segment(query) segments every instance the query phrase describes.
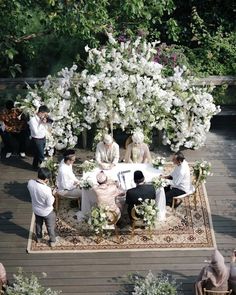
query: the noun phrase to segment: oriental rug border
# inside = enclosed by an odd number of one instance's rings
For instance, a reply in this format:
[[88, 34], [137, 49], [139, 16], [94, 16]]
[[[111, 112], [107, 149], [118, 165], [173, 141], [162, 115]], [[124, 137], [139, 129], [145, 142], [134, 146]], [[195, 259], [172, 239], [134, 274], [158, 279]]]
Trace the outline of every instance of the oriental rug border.
[[177, 208], [175, 216], [169, 207], [166, 221], [158, 222], [151, 239], [143, 228], [135, 230], [135, 235], [132, 239], [130, 226], [127, 225], [119, 229], [119, 243], [113, 231], [109, 231], [110, 235], [108, 235], [98, 242], [97, 236], [90, 231], [87, 223], [79, 223], [73, 218], [76, 212], [76, 208], [69, 208], [68, 204], [68, 200], [66, 200], [61, 212], [59, 212], [57, 219], [57, 230], [59, 234], [59, 240], [56, 247], [50, 248], [47, 242], [48, 238], [45, 230], [43, 242], [38, 244], [35, 241], [35, 236], [34, 232], [35, 224], [35, 218], [33, 213], [31, 222], [27, 250], [28, 253], [70, 253], [109, 252], [132, 251], [155, 251], [178, 250], [210, 250], [216, 248], [216, 244], [211, 215], [206, 188], [202, 183], [197, 190], [196, 194], [197, 206], [196, 211], [194, 207], [193, 197], [188, 198]]

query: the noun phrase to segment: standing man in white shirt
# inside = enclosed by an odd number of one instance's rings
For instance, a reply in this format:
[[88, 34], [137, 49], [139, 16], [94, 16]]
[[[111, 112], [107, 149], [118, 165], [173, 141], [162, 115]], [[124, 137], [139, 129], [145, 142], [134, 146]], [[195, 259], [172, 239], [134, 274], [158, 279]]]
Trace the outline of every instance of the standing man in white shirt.
[[39, 107], [38, 111], [35, 115], [35, 116], [31, 117], [28, 123], [30, 128], [31, 137], [34, 144], [34, 154], [33, 163], [32, 165], [34, 169], [38, 169], [39, 165], [43, 162], [44, 158], [44, 152], [46, 141], [47, 124], [48, 120], [48, 116], [49, 110], [47, 106], [44, 105]]
[[39, 168], [38, 173], [38, 177], [36, 180], [30, 179], [27, 186], [31, 197], [33, 210], [36, 220], [36, 234], [37, 242], [41, 242], [42, 236], [42, 227], [44, 222], [45, 222], [49, 237], [49, 243], [51, 247], [55, 247], [56, 243], [55, 227], [56, 221], [56, 217], [53, 206], [54, 201], [54, 197], [52, 194], [51, 188], [47, 185], [51, 176], [51, 171], [47, 168]]
[[73, 171], [73, 165], [76, 159], [75, 152], [74, 150], [68, 149], [70, 150], [66, 150], [63, 156], [63, 159], [60, 164], [57, 177], [56, 180], [56, 184], [58, 189], [57, 191], [61, 196], [69, 198], [76, 198], [80, 199], [81, 197], [82, 192], [79, 186], [79, 181], [76, 177]]
[[[191, 190], [191, 182], [190, 169], [188, 164], [184, 156], [181, 152], [177, 152], [179, 153], [175, 153], [172, 159], [173, 163], [177, 166], [175, 168], [170, 175], [163, 177], [170, 180], [170, 185], [165, 188], [166, 199], [166, 203], [168, 206], [172, 206], [173, 197], [185, 194]], [[180, 205], [182, 201], [181, 201], [175, 205], [177, 206]]]
[[98, 164], [101, 169], [110, 169], [116, 165], [118, 163], [119, 159], [119, 145], [115, 142], [114, 141], [111, 135], [107, 134], [103, 136], [103, 141], [102, 141], [97, 144], [95, 157]]

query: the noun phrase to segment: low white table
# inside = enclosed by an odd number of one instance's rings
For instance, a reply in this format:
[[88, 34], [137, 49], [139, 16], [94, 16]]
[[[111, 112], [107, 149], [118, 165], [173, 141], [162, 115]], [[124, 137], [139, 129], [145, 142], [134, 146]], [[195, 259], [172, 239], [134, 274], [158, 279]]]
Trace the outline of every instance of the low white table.
[[[109, 179], [119, 182], [124, 191], [136, 186], [133, 180], [134, 171], [139, 170], [143, 172], [145, 179], [145, 183], [151, 183], [153, 177], [160, 175], [162, 171], [154, 168], [151, 164], [145, 164], [123, 163], [118, 163], [116, 166], [109, 170], [103, 170]], [[79, 221], [83, 220], [86, 214], [90, 212], [92, 207], [96, 204], [96, 196], [94, 190], [88, 190], [82, 189], [81, 211], [77, 211], [77, 217]], [[166, 204], [165, 193], [163, 188], [156, 190], [156, 202], [159, 210], [157, 218], [160, 221], [165, 220], [166, 210]], [[88, 177], [95, 184], [97, 185], [96, 176], [101, 169], [95, 168], [93, 171], [85, 173], [83, 176], [84, 179]]]

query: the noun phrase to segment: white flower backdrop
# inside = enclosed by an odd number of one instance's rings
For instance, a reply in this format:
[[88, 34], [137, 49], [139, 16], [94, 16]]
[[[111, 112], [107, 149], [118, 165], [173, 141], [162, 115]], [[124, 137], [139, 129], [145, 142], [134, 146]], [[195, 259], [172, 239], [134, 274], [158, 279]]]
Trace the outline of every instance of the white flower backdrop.
[[134, 42], [119, 43], [108, 33], [109, 43], [106, 47], [100, 49], [85, 47], [88, 54], [87, 67], [81, 72], [76, 72], [77, 68], [75, 65], [70, 69], [65, 68], [58, 73], [56, 79], [49, 76], [42, 85], [29, 90], [27, 97], [19, 102], [23, 108], [31, 112], [35, 111], [40, 105], [45, 104], [50, 108], [52, 117], [54, 121], [48, 143], [49, 150], [66, 148], [65, 147], [76, 145], [78, 133], [85, 129], [90, 129], [92, 124], [96, 124], [98, 131], [107, 128], [112, 132], [114, 128], [119, 128], [133, 130], [141, 126], [146, 132], [156, 128], [163, 131], [163, 144], [169, 144], [173, 151], [177, 151], [182, 146], [197, 149], [203, 145], [210, 127], [210, 118], [221, 110], [215, 106], [209, 87], [202, 85], [197, 86], [194, 78], [190, 76], [185, 66], [175, 68], [172, 76], [166, 77], [163, 72], [163, 66], [154, 61], [158, 42], [149, 43], [139, 38]]

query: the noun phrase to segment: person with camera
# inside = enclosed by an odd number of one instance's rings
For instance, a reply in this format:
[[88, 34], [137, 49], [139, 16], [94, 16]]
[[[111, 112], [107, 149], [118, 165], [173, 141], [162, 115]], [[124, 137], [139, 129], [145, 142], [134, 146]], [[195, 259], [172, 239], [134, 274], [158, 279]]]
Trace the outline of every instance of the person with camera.
[[38, 111], [35, 115], [35, 116], [31, 117], [28, 123], [30, 128], [30, 132], [31, 136], [34, 146], [33, 164], [32, 165], [34, 169], [38, 169], [40, 164], [43, 162], [44, 158], [44, 151], [46, 143], [46, 135], [48, 127], [48, 123], [52, 123], [52, 121], [49, 117], [48, 115], [49, 111], [48, 107], [44, 105], [43, 105], [39, 107]]

